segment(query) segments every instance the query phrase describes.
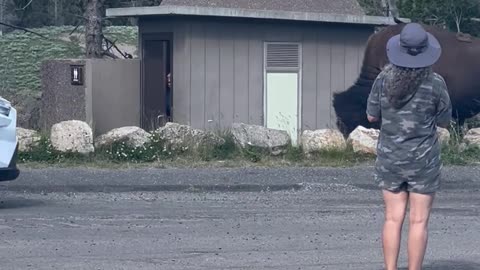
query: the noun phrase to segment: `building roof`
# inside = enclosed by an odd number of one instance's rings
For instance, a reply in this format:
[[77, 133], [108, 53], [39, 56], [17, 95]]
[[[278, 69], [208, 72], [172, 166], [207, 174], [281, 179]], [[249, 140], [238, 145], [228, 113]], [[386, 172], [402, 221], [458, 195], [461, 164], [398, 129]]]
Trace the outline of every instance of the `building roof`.
[[282, 11], [305, 12], [340, 14], [361, 15], [365, 15], [364, 11], [356, 0], [297, 0], [293, 1], [285, 0], [163, 0], [161, 5], [190, 6], [211, 7], [244, 9], [265, 10], [277, 10]]
[[[259, 2], [269, 3], [269, 6], [273, 8], [273, 3], [279, 3], [283, 0], [165, 0], [160, 6], [120, 8], [107, 9], [106, 13], [107, 17], [132, 17], [177, 15], [184, 16], [203, 16], [220, 17], [277, 20], [319, 22], [347, 23], [352, 24], [383, 25], [391, 25], [395, 24], [393, 18], [378, 16], [372, 16], [334, 13], [309, 11], [298, 11], [302, 8], [307, 8], [306, 3], [327, 3], [327, 0], [307, 0], [297, 1], [303, 3], [303, 5], [298, 5], [295, 10], [285, 4], [281, 4], [274, 10], [270, 10], [266, 9], [267, 5], [263, 4], [263, 9], [259, 9], [259, 4], [253, 4]], [[238, 7], [213, 7], [212, 3], [231, 3], [233, 6], [234, 1], [239, 1], [234, 5]], [[186, 6], [174, 5], [168, 5], [169, 2], [181, 3], [180, 1], [194, 3]], [[242, 3], [247, 4], [244, 8], [240, 8], [238, 3]], [[349, 0], [334, 0], [333, 2], [337, 1], [346, 3]], [[198, 3], [210, 3], [208, 6], [202, 6]], [[285, 9], [289, 8], [292, 10], [279, 10], [282, 6]], [[331, 4], [333, 9], [336, 4]], [[316, 9], [320, 8], [319, 4]]]

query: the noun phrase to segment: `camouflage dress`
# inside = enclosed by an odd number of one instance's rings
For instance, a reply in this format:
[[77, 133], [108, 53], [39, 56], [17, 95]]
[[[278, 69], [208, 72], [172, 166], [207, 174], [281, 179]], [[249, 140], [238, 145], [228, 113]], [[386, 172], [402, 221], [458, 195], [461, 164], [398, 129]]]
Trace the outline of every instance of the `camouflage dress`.
[[375, 179], [380, 188], [394, 192], [406, 191], [424, 194], [433, 193], [439, 189], [442, 164], [440, 155], [441, 147], [436, 130], [437, 125], [445, 126], [449, 124], [452, 112], [450, 100], [445, 82], [439, 74], [433, 73], [425, 80], [417, 90], [404, 99], [405, 103], [400, 109], [396, 109], [391, 106], [385, 94], [383, 84], [386, 73], [382, 71], [376, 79], [373, 85], [372, 90], [368, 98], [367, 109], [367, 114], [381, 120], [381, 128], [377, 148], [377, 158], [375, 164]]

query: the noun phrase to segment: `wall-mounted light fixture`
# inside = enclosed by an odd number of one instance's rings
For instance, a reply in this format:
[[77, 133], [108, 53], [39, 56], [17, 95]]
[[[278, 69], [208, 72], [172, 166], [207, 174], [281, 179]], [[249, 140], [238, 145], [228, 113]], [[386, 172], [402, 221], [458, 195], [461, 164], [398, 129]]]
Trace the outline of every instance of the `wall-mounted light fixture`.
[[71, 84], [74, 85], [83, 85], [84, 81], [83, 74], [83, 66], [73, 65], [71, 67]]

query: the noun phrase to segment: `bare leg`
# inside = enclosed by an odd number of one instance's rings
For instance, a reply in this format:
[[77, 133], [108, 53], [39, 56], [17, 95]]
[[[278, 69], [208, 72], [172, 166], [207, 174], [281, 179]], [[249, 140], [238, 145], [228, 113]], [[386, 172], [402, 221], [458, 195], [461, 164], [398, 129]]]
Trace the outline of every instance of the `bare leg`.
[[397, 266], [400, 247], [401, 239], [401, 233], [407, 206], [409, 194], [406, 192], [394, 193], [387, 191], [383, 191], [383, 193], [385, 204], [385, 221], [383, 231], [383, 248], [386, 270], [397, 270]]
[[410, 193], [410, 222], [408, 244], [409, 270], [421, 270], [428, 241], [428, 224], [431, 210], [434, 198], [434, 195], [425, 195]]

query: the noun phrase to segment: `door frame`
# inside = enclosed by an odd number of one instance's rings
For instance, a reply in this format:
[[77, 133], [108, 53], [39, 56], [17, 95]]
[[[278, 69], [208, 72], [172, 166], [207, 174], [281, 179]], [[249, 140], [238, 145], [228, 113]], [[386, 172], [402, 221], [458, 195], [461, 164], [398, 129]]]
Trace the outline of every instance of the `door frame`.
[[173, 72], [174, 68], [173, 57], [173, 47], [174, 37], [173, 32], [160, 32], [156, 33], [142, 33], [140, 37], [141, 45], [141, 64], [140, 70], [141, 74], [140, 97], [140, 110], [141, 108], [140, 117], [140, 123], [143, 129], [144, 117], [144, 103], [145, 81], [145, 63], [144, 61], [145, 41], [169, 41], [169, 63], [170, 71], [172, 74], [173, 85], [172, 86], [170, 99], [171, 109], [170, 107], [172, 121], [174, 121], [174, 117], [173, 100], [175, 85], [175, 80], [173, 80], [174, 76]]
[[[297, 142], [292, 141], [293, 145], [301, 143], [300, 142], [302, 130], [302, 101], [303, 91], [302, 87], [303, 75], [302, 76], [303, 59], [302, 42], [288, 42], [268, 41], [264, 41], [263, 51], [263, 116], [263, 123], [264, 127], [267, 127], [268, 116], [267, 113], [268, 96], [267, 89], [267, 73], [297, 73], [298, 75], [297, 90], [298, 88], [297, 99]], [[267, 48], [268, 44], [281, 44], [298, 45], [299, 51], [299, 68], [267, 68]]]

